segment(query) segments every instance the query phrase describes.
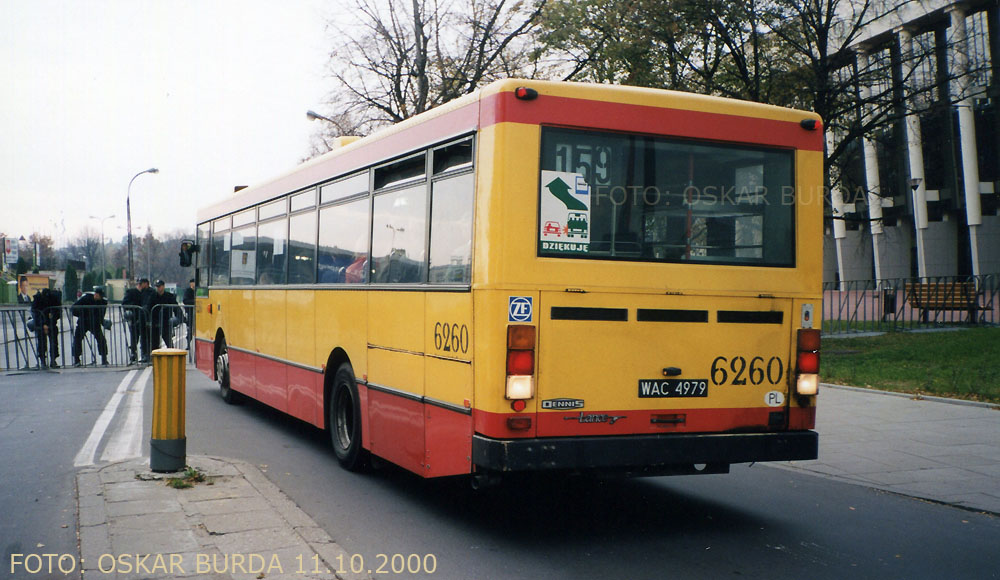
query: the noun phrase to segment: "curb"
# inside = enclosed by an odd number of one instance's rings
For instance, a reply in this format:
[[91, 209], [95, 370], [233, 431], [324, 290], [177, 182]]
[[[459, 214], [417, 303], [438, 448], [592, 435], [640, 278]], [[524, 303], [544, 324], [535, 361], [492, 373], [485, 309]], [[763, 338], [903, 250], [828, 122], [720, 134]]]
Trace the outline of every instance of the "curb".
[[[351, 555], [340, 546], [281, 490], [274, 484], [255, 466], [245, 462], [212, 457], [213, 460], [228, 462], [239, 470], [251, 486], [253, 486], [292, 528], [294, 532], [322, 559], [329, 570], [336, 570], [338, 562], [348, 561]], [[369, 580], [369, 576], [360, 574], [338, 573], [334, 575], [341, 580]]]
[[[204, 525], [207, 518], [196, 506], [199, 500], [183, 496], [188, 490], [170, 490], [163, 482], [179, 474], [150, 472], [147, 458], [137, 458], [104, 465], [83, 468], [76, 476], [76, 489], [78, 513], [77, 535], [79, 544], [80, 568], [84, 578], [147, 578], [141, 575], [110, 570], [114, 565], [113, 559], [124, 556], [138, 558], [141, 554], [117, 554], [112, 546], [112, 530], [116, 528], [115, 516], [109, 515], [107, 486], [135, 481], [147, 481], [156, 487], [147, 488], [161, 495], [171, 492], [177, 495], [166, 501], [181, 508], [161, 515], [173, 515], [174, 526], [166, 525], [160, 532], [164, 534], [176, 533], [198, 544], [197, 551], [158, 550], [154, 540], [148, 548], [148, 554], [165, 557], [169, 554], [191, 557], [209, 553], [227, 556], [238, 551], [225, 548], [234, 542], [228, 538], [239, 534], [257, 536], [254, 530], [227, 532], [214, 532]], [[306, 571], [290, 570], [296, 562], [284, 562], [285, 574], [304, 579], [370, 580], [370, 576], [337, 569], [338, 565], [350, 561], [350, 555], [274, 484], [255, 466], [241, 461], [209, 456], [188, 456], [188, 465], [198, 469], [211, 479], [223, 482], [243, 480], [280, 518], [278, 529], [283, 534], [296, 540], [298, 545], [308, 547], [312, 554], [297, 563], [305, 563]], [[223, 499], [247, 499], [238, 495], [227, 495], [224, 485], [209, 488]], [[238, 577], [235, 571], [231, 574], [218, 574], [211, 577]], [[185, 568], [185, 576], [204, 576]], [[269, 550], [242, 550], [238, 552], [256, 553]], [[323, 566], [326, 570], [320, 571], [313, 569]]]
[[875, 389], [825, 383], [820, 383], [820, 387], [867, 393], [897, 397], [920, 401], [985, 408], [1000, 411], [1000, 404], [949, 398], [925, 395], [879, 390]]

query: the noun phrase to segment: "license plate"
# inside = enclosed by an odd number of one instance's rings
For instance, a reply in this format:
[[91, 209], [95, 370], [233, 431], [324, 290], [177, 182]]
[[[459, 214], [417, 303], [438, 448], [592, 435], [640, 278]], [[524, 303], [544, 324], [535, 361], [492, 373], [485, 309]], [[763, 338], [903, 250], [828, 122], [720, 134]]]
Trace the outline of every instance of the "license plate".
[[639, 379], [638, 384], [638, 398], [667, 398], [690, 397], [708, 397], [708, 379]]

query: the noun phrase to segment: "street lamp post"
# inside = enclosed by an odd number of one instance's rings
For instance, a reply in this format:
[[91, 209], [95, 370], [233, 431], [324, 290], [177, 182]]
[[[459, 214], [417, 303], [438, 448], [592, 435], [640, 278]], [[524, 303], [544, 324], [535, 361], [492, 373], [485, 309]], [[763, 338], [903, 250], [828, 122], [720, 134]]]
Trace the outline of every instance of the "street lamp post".
[[160, 171], [156, 168], [150, 168], [136, 174], [130, 181], [128, 186], [126, 203], [127, 219], [128, 255], [128, 276], [135, 279], [135, 275], [133, 267], [133, 249], [130, 204], [130, 193], [131, 185], [137, 177], [145, 173], [157, 173]]
[[328, 122], [334, 125], [339, 127], [339, 124], [337, 122], [330, 118], [315, 112], [311, 110], [307, 110], [306, 115], [307, 119], [312, 120], [323, 120]]
[[102, 286], [106, 286], [106, 256], [104, 240], [104, 221], [115, 217], [115, 213], [105, 217], [94, 216], [92, 215], [88, 218], [99, 220], [101, 224], [101, 253], [102, 275]]

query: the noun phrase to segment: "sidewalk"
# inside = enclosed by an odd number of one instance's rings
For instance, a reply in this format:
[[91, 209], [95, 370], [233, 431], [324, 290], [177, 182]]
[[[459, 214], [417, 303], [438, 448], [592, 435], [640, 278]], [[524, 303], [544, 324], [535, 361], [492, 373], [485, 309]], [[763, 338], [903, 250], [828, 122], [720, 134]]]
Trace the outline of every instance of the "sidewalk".
[[188, 456], [188, 464], [207, 476], [205, 481], [186, 489], [175, 489], [167, 485], [168, 478], [182, 477], [184, 473], [158, 474], [150, 472], [147, 458], [88, 468], [77, 474], [81, 563], [84, 579], [181, 578], [244, 579], [330, 579], [355, 580], [369, 576], [349, 573], [350, 556], [255, 467], [242, 462], [202, 456]]
[[941, 399], [919, 399], [914, 396], [823, 384], [820, 389], [816, 426], [819, 433], [819, 456], [817, 460], [774, 465], [803, 471], [908, 496], [930, 500], [972, 510], [1000, 514], [1000, 406]]

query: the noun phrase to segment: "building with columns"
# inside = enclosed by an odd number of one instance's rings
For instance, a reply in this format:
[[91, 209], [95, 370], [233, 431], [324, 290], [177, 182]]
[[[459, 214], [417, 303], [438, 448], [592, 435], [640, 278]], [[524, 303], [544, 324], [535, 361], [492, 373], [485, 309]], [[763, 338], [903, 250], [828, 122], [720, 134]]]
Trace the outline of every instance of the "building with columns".
[[[958, 2], [924, 0], [904, 3], [869, 26], [847, 56], [847, 69], [855, 73], [859, 105], [855, 122], [869, 128], [848, 143], [848, 153], [835, 171], [843, 177], [830, 192], [824, 239], [824, 281], [839, 281], [1000, 274], [1000, 217], [998, 213], [1000, 181], [1000, 79], [1000, 41], [1000, 0]], [[836, 128], [828, 128], [827, 143], [831, 149], [841, 137]]]

